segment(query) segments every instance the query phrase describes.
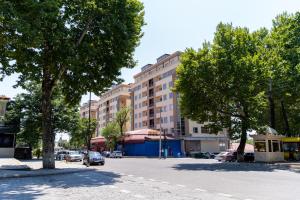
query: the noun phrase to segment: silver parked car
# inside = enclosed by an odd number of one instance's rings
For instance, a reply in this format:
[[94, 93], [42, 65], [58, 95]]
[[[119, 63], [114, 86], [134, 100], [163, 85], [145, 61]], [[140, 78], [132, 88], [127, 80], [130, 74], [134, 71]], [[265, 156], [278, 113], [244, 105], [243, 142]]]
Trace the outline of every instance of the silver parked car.
[[110, 154], [110, 158], [122, 158], [123, 156], [121, 151], [114, 151]]
[[82, 158], [82, 154], [81, 154], [77, 151], [70, 151], [66, 154], [65, 159], [65, 160], [69, 162], [76, 161], [82, 161], [83, 157]]

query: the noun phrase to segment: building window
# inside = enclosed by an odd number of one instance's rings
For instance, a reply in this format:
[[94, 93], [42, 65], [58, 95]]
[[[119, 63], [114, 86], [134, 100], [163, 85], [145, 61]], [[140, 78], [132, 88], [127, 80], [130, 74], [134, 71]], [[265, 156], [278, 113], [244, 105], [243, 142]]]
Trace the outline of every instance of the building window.
[[171, 80], [169, 83], [169, 87], [172, 88], [173, 86], [173, 82]]
[[172, 116], [170, 116], [170, 122], [174, 122], [174, 117]]
[[209, 129], [206, 127], [201, 127], [201, 133], [209, 133]]
[[137, 114], [134, 115], [136, 120], [137, 117]]
[[170, 104], [169, 106], [169, 110], [172, 111], [173, 109], [173, 104]]
[[139, 118], [143, 117], [142, 116], [142, 113], [139, 113]]
[[164, 95], [163, 98], [164, 101], [167, 100], [167, 95]]
[[135, 123], [135, 128], [137, 128], [137, 123]]
[[139, 97], [140, 100], [142, 96], [142, 95], [140, 92]]
[[136, 103], [135, 106], [134, 106], [136, 110], [138, 107], [138, 105]]
[[266, 145], [265, 141], [256, 141], [255, 144], [255, 151], [260, 152], [266, 152]]
[[164, 117], [164, 123], [168, 123], [168, 117]]
[[141, 102], [140, 104], [139, 102], [139, 108], [143, 107], [142, 106]]
[[163, 108], [163, 112], [167, 112], [167, 106], [164, 106]]
[[160, 118], [160, 122], [163, 123], [163, 118]]
[[137, 94], [135, 97], [135, 100], [137, 100]]
[[280, 147], [279, 142], [280, 141], [273, 140], [272, 141], [273, 152], [279, 152], [280, 150], [279, 145]]
[[166, 83], [164, 83], [163, 85], [163, 89], [164, 91], [167, 87]]
[[139, 123], [139, 128], [143, 127], [142, 126], [142, 123], [140, 121]]
[[193, 133], [198, 133], [198, 127], [193, 127]]
[[171, 93], [173, 92], [169, 93], [169, 98], [172, 99], [173, 97], [173, 93]]

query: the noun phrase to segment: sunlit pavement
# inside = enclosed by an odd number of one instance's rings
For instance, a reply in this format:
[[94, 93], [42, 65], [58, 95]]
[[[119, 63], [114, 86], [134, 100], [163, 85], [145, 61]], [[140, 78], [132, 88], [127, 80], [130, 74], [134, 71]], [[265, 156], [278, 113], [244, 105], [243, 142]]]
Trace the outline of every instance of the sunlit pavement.
[[[92, 166], [88, 169], [95, 169], [92, 171], [72, 174], [55, 176], [1, 180], [0, 185], [0, 199], [91, 199], [168, 199], [218, 199], [222, 200], [231, 199], [251, 200], [272, 199], [290, 199], [294, 197], [300, 196], [299, 183], [300, 177], [300, 173], [293, 172], [279, 166], [258, 164], [219, 163], [213, 160], [191, 159], [168, 159], [164, 160], [141, 158], [125, 158], [121, 159], [106, 159], [106, 166]], [[82, 163], [67, 163], [71, 167], [82, 167]]]

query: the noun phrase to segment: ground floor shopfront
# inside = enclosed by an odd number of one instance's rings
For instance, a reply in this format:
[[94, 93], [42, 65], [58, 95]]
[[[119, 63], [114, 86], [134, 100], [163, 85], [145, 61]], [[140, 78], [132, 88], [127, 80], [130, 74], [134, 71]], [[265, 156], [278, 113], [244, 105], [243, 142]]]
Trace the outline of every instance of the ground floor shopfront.
[[187, 155], [194, 152], [206, 152], [215, 153], [223, 151], [226, 151], [229, 147], [229, 140], [228, 138], [224, 136], [212, 135], [203, 135], [205, 136], [193, 137], [195, 136], [185, 137], [183, 138], [181, 147], [183, 152], [185, 152]]

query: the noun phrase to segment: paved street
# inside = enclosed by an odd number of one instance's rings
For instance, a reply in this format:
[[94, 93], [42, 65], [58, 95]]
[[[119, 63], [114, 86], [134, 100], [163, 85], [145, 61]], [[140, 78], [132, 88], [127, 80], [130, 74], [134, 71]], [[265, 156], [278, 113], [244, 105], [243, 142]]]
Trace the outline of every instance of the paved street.
[[[72, 174], [53, 176], [0, 180], [0, 199], [17, 199], [21, 200], [40, 199], [128, 199], [159, 199], [163, 200], [170, 199], [186, 200], [191, 199], [218, 199], [223, 200], [230, 199], [251, 200], [291, 199], [292, 196], [296, 197], [300, 195], [299, 185], [300, 173], [292, 172], [272, 165], [254, 164], [220, 163], [213, 160], [177, 159], [170, 159], [164, 160], [140, 158], [125, 158], [121, 159], [106, 159], [106, 166], [92, 166], [93, 171]], [[71, 163], [70, 167], [81, 167], [80, 163]]]

